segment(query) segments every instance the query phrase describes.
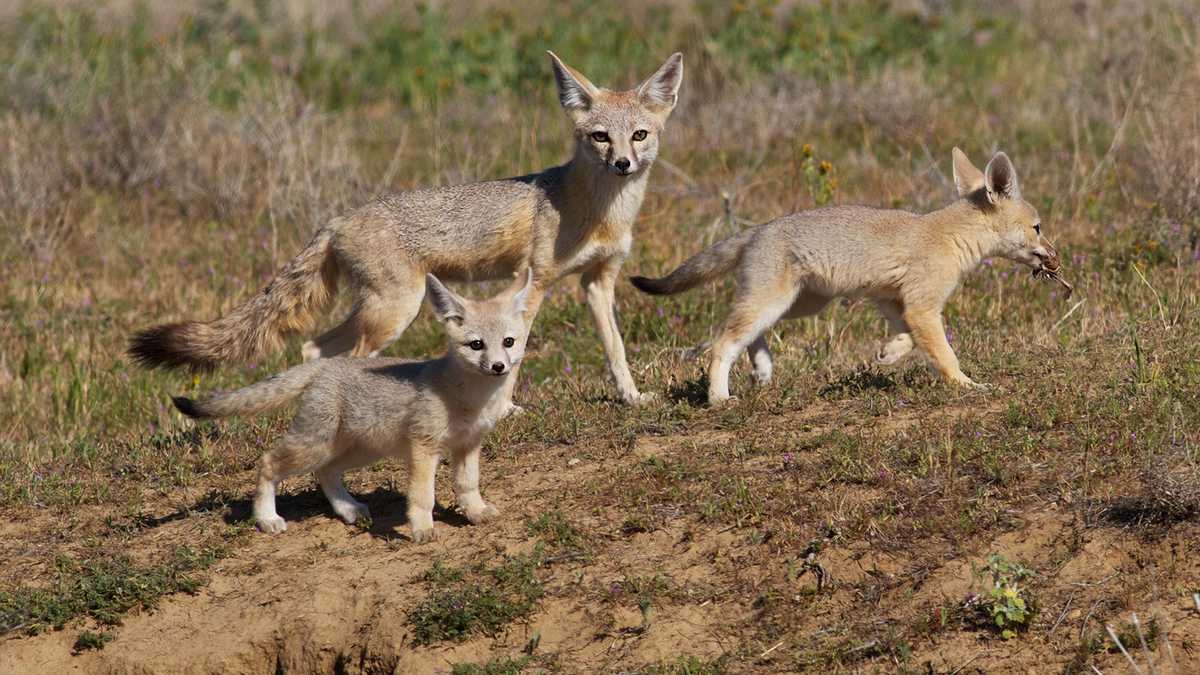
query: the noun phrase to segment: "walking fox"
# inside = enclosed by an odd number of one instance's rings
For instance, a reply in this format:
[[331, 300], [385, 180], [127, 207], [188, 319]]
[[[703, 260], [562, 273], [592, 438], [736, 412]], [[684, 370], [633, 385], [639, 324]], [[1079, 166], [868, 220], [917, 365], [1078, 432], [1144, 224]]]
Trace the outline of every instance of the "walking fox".
[[172, 399], [179, 410], [192, 418], [214, 418], [252, 414], [278, 408], [298, 398], [300, 407], [288, 431], [261, 460], [253, 511], [258, 527], [266, 533], [284, 532], [287, 523], [275, 511], [275, 493], [280, 480], [313, 471], [336, 514], [349, 524], [370, 516], [366, 505], [353, 499], [342, 482], [343, 473], [391, 455], [403, 455], [409, 468], [408, 517], [415, 543], [434, 539], [432, 515], [436, 469], [443, 455], [450, 457], [456, 500], [472, 523], [480, 524], [498, 516], [498, 509], [484, 502], [479, 491], [480, 444], [505, 411], [505, 389], [524, 353], [527, 333], [525, 311], [532, 296], [532, 272], [526, 272], [524, 285], [486, 301], [470, 301], [450, 291], [433, 275], [427, 275], [427, 292], [438, 319], [444, 324], [448, 339], [448, 353], [439, 359], [417, 362], [386, 358], [333, 358], [302, 364], [247, 388], [197, 401], [181, 397]]
[[748, 347], [755, 380], [763, 384], [772, 376], [772, 358], [763, 332], [780, 319], [814, 315], [837, 296], [870, 296], [888, 322], [890, 335], [875, 357], [878, 364], [894, 364], [917, 345], [948, 381], [968, 387], [983, 388], [963, 373], [944, 333], [942, 309], [962, 278], [987, 257], [999, 256], [1034, 267], [1034, 274], [1057, 275], [1061, 264], [1057, 251], [1043, 236], [1037, 211], [1021, 197], [1016, 170], [1004, 152], [995, 154], [981, 173], [957, 147], [953, 149], [953, 174], [960, 199], [945, 208], [925, 215], [857, 206], [841, 206], [801, 212], [745, 230], [698, 253], [664, 278], [632, 277], [632, 284], [648, 294], [675, 294], [735, 269], [737, 289], [731, 310], [713, 345], [709, 370], [709, 403], [716, 404], [729, 398], [728, 376], [733, 361]]
[[631, 91], [612, 91], [598, 87], [550, 52], [560, 102], [574, 126], [575, 152], [570, 162], [532, 175], [385, 196], [325, 225], [263, 291], [225, 317], [209, 322], [188, 321], [151, 327], [132, 337], [129, 353], [142, 366], [211, 368], [225, 362], [244, 361], [277, 347], [283, 336], [311, 328], [314, 313], [330, 298], [340, 277], [349, 285], [354, 301], [352, 312], [341, 324], [302, 347], [305, 361], [344, 354], [366, 356], [375, 354], [398, 337], [418, 314], [424, 294], [426, 272], [450, 280], [501, 279], [528, 265], [534, 278], [524, 316], [528, 327], [536, 315], [548, 285], [562, 276], [580, 272], [587, 300], [605, 350], [608, 367], [625, 402], [643, 400], [630, 373], [614, 312], [614, 285], [632, 242], [632, 227], [643, 200], [650, 168], [658, 153], [660, 134], [676, 103], [683, 73], [681, 53], [673, 54], [650, 78]]

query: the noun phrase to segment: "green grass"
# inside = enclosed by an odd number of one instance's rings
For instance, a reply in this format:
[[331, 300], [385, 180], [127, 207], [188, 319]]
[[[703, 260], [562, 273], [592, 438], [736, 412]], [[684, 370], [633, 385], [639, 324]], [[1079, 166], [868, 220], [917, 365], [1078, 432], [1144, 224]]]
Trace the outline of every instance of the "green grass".
[[693, 656], [680, 656], [672, 660], [668, 660], [647, 667], [641, 672], [645, 675], [722, 675], [727, 672], [724, 658], [709, 659]]
[[527, 656], [509, 658], [505, 657], [498, 657], [481, 664], [462, 663], [454, 664], [451, 671], [452, 675], [517, 675], [525, 671], [533, 661], [532, 657]]
[[[177, 593], [195, 593], [207, 581], [201, 573], [230, 551], [226, 548], [201, 548], [179, 547], [173, 551], [166, 562], [157, 564], [139, 564], [125, 555], [103, 552], [81, 559], [62, 556], [55, 561], [54, 581], [48, 586], [22, 585], [0, 591], [0, 635], [17, 632], [33, 635], [49, 629], [60, 630], [74, 620], [85, 617], [105, 626], [119, 626], [123, 614], [135, 608], [152, 609], [165, 597]], [[75, 649], [98, 649], [114, 637], [111, 632], [96, 633], [83, 631]]]
[[579, 552], [587, 547], [586, 534], [574, 525], [570, 521], [560, 509], [555, 509], [540, 514], [527, 520], [526, 527], [530, 534], [538, 537], [550, 548], [561, 551], [574, 552]]
[[[991, 77], [1006, 50], [1032, 47], [1033, 37], [1010, 12], [974, 12], [957, 2], [946, 17], [923, 17], [876, 0], [855, 3], [783, 6], [776, 0], [737, 3], [699, 2], [694, 12], [654, 3], [635, 18], [620, 5], [595, 5], [575, 0], [567, 3], [539, 1], [521, 8], [489, 7], [462, 21], [462, 10], [437, 6], [394, 7], [368, 18], [356, 11], [346, 12], [332, 30], [354, 32], [355, 38], [337, 42], [325, 31], [289, 20], [280, 4], [265, 3], [249, 7], [218, 1], [195, 13], [164, 41], [154, 34], [147, 9], [114, 30], [103, 26], [88, 10], [57, 11], [31, 4], [9, 30], [23, 39], [6, 41], [0, 55], [13, 64], [20, 81], [35, 75], [68, 78], [72, 87], [116, 90], [161, 68], [171, 86], [181, 86], [184, 73], [202, 71], [213, 80], [208, 95], [214, 104], [233, 108], [278, 75], [278, 61], [287, 59], [289, 76], [306, 96], [335, 111], [385, 100], [430, 109], [465, 93], [482, 96], [501, 90], [546, 100], [544, 50], [551, 47], [599, 82], [631, 76], [625, 63], [652, 62], [687, 42], [689, 30], [708, 35], [707, 48], [737, 80], [750, 81], [781, 71], [827, 84], [850, 76], [863, 77], [887, 67], [924, 65], [935, 83], [959, 86]], [[73, 111], [73, 103], [21, 88], [0, 94], [0, 105], [28, 105], [59, 113]], [[981, 48], [969, 40], [979, 32], [991, 36]], [[160, 60], [166, 52], [176, 57], [167, 66]], [[80, 70], [63, 73], [63, 67], [77, 64]]]
[[114, 639], [114, 634], [106, 631], [97, 633], [89, 630], [84, 630], [79, 635], [75, 643], [73, 648], [76, 653], [86, 651], [103, 649], [105, 645]]
[[426, 599], [409, 613], [408, 620], [413, 629], [413, 642], [419, 646], [445, 641], [461, 641], [478, 634], [493, 635], [513, 621], [528, 616], [536, 607], [544, 592], [535, 575], [541, 564], [541, 552], [526, 556], [508, 556], [491, 569], [481, 566], [469, 571], [445, 568], [436, 562], [425, 577], [434, 587]]

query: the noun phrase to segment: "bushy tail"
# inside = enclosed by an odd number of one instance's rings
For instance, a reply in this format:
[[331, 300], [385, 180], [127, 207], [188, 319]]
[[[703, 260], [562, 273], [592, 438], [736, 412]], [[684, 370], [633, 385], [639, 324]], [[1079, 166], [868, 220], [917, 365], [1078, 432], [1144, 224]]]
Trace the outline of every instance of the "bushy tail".
[[338, 271], [335, 259], [330, 253], [330, 244], [334, 231], [332, 227], [321, 228], [300, 253], [292, 259], [265, 289], [224, 317], [208, 322], [191, 321], [160, 325], [139, 332], [130, 339], [128, 355], [142, 367], [176, 368], [186, 366], [194, 370], [209, 370], [222, 363], [247, 361], [277, 347], [287, 334], [312, 328], [314, 312], [326, 303], [336, 290]]
[[314, 379], [320, 368], [328, 362], [323, 359], [294, 367], [260, 382], [231, 392], [213, 395], [198, 401], [184, 397], [173, 397], [173, 403], [184, 414], [193, 418], [218, 418], [239, 415], [249, 415], [281, 407], [298, 397]]
[[715, 244], [690, 258], [667, 276], [655, 279], [639, 276], [631, 277], [630, 281], [637, 288], [646, 293], [656, 295], [675, 294], [689, 289], [729, 271], [739, 262], [744, 248], [753, 235], [754, 229], [748, 229]]

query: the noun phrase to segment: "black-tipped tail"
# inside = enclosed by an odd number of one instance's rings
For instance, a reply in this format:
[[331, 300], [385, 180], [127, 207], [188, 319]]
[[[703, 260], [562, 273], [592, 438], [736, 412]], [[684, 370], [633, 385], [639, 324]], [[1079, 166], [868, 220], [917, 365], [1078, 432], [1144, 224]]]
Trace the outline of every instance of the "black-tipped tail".
[[653, 295], [664, 295], [670, 292], [670, 287], [666, 282], [666, 278], [660, 278], [656, 279], [640, 276], [632, 276], [629, 281], [639, 290], [645, 293]]
[[218, 363], [195, 350], [191, 335], [199, 324], [192, 322], [184, 322], [160, 325], [140, 331], [131, 338], [127, 352], [131, 359], [141, 367], [174, 369], [186, 366], [195, 371], [206, 371], [214, 369]]
[[194, 400], [186, 397], [172, 397], [172, 400], [177, 409], [186, 416], [197, 419], [207, 417], [200, 409]]

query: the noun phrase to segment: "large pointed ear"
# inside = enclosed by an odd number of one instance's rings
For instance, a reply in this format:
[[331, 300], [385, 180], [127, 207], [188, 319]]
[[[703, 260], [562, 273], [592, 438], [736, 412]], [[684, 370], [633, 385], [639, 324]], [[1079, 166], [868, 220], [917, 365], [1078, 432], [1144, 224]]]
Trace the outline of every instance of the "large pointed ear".
[[446, 287], [432, 274], [426, 274], [426, 293], [439, 321], [444, 322], [455, 320], [460, 322], [464, 319], [465, 301]]
[[522, 314], [525, 312], [530, 293], [531, 293], [533, 276], [532, 268], [527, 268], [523, 285], [512, 294], [512, 309], [515, 314]]
[[581, 73], [563, 63], [553, 52], [547, 51], [552, 61], [560, 102], [563, 108], [569, 111], [587, 110], [591, 105], [600, 90], [593, 84]]
[[952, 152], [953, 158], [953, 176], [958, 193], [961, 197], [965, 197], [985, 186], [984, 174], [978, 169], [958, 147], [954, 147]]
[[671, 110], [676, 104], [683, 73], [682, 53], [676, 52], [649, 78], [638, 87], [637, 91], [640, 101], [649, 108]]
[[1016, 170], [1008, 156], [1003, 152], [998, 152], [988, 163], [985, 169], [985, 184], [987, 188], [989, 199], [994, 203], [1001, 198], [1017, 200], [1021, 198], [1019, 185]]

